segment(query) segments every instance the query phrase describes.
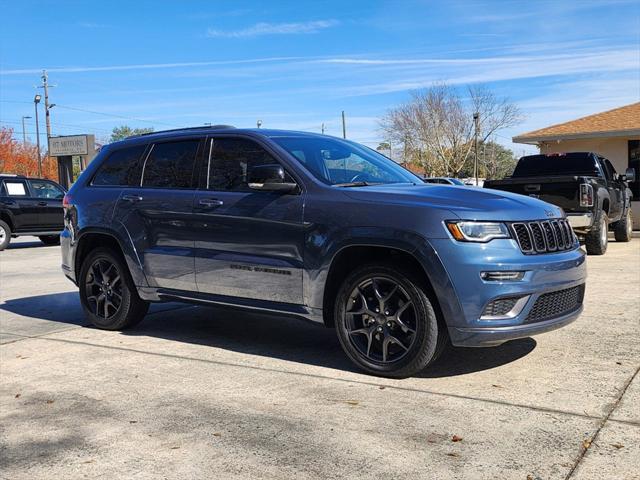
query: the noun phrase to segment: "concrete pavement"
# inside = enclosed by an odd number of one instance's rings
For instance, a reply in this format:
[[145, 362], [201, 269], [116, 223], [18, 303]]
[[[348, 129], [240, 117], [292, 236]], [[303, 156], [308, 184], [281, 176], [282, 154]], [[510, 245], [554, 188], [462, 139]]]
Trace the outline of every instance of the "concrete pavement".
[[0, 476], [13, 479], [88, 478], [309, 478], [640, 479], [640, 240], [625, 244], [612, 242], [605, 257], [588, 257], [589, 277], [583, 317], [564, 329], [490, 349], [452, 349], [437, 365], [415, 378], [395, 381], [368, 376], [354, 370], [340, 349], [334, 331], [294, 320], [176, 304], [156, 305], [142, 324], [128, 332], [107, 332], [85, 327], [75, 288], [59, 271], [59, 247], [45, 247], [19, 239], [0, 255]]

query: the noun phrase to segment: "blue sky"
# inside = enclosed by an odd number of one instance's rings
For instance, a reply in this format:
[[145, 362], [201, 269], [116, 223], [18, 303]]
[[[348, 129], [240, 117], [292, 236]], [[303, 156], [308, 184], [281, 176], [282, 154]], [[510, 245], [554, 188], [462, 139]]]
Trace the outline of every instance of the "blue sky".
[[[383, 139], [377, 121], [390, 108], [407, 100], [409, 91], [443, 81], [460, 87], [479, 82], [518, 104], [527, 118], [519, 127], [501, 132], [497, 140], [521, 154], [526, 147], [509, 143], [512, 135], [640, 100], [640, 2], [636, 0], [522, 1], [451, 0], [345, 1], [129, 1], [87, 2], [22, 0], [4, 3], [0, 47], [0, 125], [14, 128], [21, 135], [20, 117], [34, 114], [32, 101], [41, 68], [48, 68], [50, 83], [58, 85], [51, 92], [53, 133], [62, 135], [89, 132], [106, 139], [115, 125], [152, 126], [156, 129], [198, 125], [208, 122], [253, 127], [259, 118], [265, 127], [319, 131], [323, 122], [329, 134], [340, 135], [340, 111], [346, 110], [348, 137], [373, 146]], [[27, 132], [34, 132], [33, 120], [28, 120]]]

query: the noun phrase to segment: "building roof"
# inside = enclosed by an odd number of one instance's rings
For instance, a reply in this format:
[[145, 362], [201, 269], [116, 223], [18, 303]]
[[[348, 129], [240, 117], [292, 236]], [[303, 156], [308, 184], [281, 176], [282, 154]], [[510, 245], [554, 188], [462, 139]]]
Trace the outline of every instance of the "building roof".
[[591, 115], [567, 122], [550, 126], [545, 128], [529, 132], [513, 137], [513, 143], [537, 143], [547, 141], [602, 137], [627, 136], [640, 136], [640, 102]]

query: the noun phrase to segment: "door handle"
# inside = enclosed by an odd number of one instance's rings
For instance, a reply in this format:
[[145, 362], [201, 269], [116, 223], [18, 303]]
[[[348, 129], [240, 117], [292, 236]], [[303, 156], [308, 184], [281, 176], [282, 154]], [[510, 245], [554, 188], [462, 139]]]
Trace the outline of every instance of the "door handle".
[[37, 205], [40, 206], [47, 206], [48, 204], [48, 202], [44, 201], [41, 201], [37, 202]]
[[122, 199], [125, 201], [132, 202], [130, 203], [135, 203], [143, 200], [143, 197], [139, 195], [131, 194], [126, 194], [128, 195], [123, 195]]
[[16, 202], [12, 200], [5, 200], [1, 202], [0, 203], [1, 203], [8, 206], [17, 204], [16, 203]]
[[222, 200], [206, 198], [204, 198], [199, 200], [199, 205], [204, 207], [213, 208], [218, 207], [223, 205], [224, 203]]

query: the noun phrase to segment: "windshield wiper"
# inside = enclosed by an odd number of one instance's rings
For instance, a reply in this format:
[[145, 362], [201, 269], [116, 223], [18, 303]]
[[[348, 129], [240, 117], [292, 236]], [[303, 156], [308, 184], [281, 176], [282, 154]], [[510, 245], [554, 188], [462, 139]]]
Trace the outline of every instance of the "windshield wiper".
[[351, 182], [339, 183], [333, 185], [333, 186], [340, 187], [354, 187], [367, 186], [378, 185], [381, 183], [373, 183], [365, 181], [359, 181], [355, 182]]

